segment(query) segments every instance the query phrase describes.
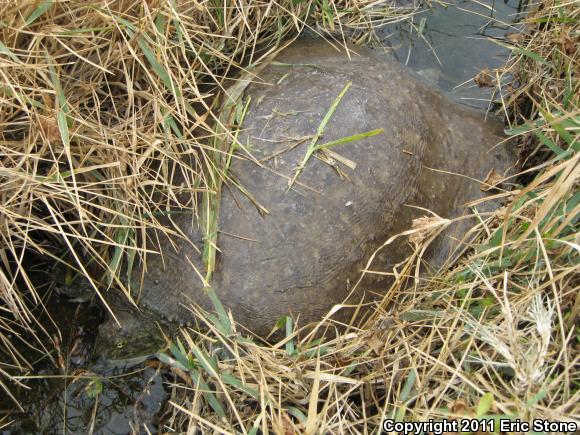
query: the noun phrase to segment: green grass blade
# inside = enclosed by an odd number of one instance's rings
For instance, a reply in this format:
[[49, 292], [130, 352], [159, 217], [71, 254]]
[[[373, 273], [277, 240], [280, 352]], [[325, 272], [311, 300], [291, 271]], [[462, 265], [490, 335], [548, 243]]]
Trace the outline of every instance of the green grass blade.
[[545, 117], [552, 127], [565, 142], [573, 149], [577, 152], [579, 143], [575, 138], [560, 122], [556, 122], [552, 114], [542, 111]]
[[492, 39], [488, 39], [488, 40], [497, 44], [503, 47], [525, 56], [537, 62], [547, 66], [552, 67], [552, 64], [545, 59], [541, 56], [529, 50], [525, 49], [521, 47], [517, 47], [500, 41], [496, 39]]
[[54, 35], [64, 37], [69, 36], [86, 33], [101, 32], [110, 31], [115, 28], [112, 26], [105, 26], [101, 27], [93, 27], [74, 29], [66, 29], [62, 31], [53, 33]]
[[411, 369], [408, 376], [403, 388], [400, 396], [399, 399], [402, 403], [406, 402], [409, 398], [412, 390], [415, 384], [417, 378], [416, 373], [413, 369]]
[[513, 50], [532, 59], [533, 60], [547, 66], [553, 66], [548, 61], [539, 55], [529, 50], [519, 47], [511, 47], [512, 49]]
[[171, 79], [169, 74], [166, 70], [158, 60], [153, 51], [149, 46], [143, 39], [144, 38], [139, 38], [138, 44], [146, 58], [153, 70], [161, 80], [165, 87], [173, 93], [174, 93], [174, 87]]
[[170, 115], [168, 115], [164, 120], [164, 126], [167, 130], [168, 127], [180, 140], [186, 140], [186, 139], [181, 131], [174, 118]]
[[245, 385], [241, 380], [228, 373], [220, 373], [218, 367], [217, 361], [213, 358], [210, 357], [197, 346], [193, 345], [192, 347], [192, 351], [196, 359], [206, 372], [212, 377], [221, 380], [223, 384], [233, 386], [243, 391], [257, 400], [261, 397], [258, 391]]
[[15, 62], [20, 62], [20, 59], [4, 44], [1, 40], [0, 42], [0, 53], [4, 53], [5, 54], [11, 59]]
[[116, 244], [113, 255], [109, 264], [109, 272], [108, 283], [110, 286], [113, 282], [115, 276], [118, 276], [118, 272], [120, 271], [124, 249], [123, 247], [127, 245], [127, 240], [130, 235], [128, 227], [118, 228], [115, 234], [115, 240]]
[[[210, 181], [209, 186], [211, 191], [205, 192], [202, 198], [203, 223], [204, 237], [203, 261], [206, 268], [206, 281], [210, 281], [215, 267], [219, 222], [218, 224], [221, 195], [221, 188], [230, 166], [233, 153], [239, 146], [238, 138], [239, 130], [234, 127], [233, 140], [229, 141], [225, 131], [218, 124], [216, 131], [214, 145], [215, 151], [212, 156], [214, 167], [212, 168], [214, 173], [210, 173]], [[242, 104], [242, 94], [251, 81], [248, 74], [229, 89], [221, 108], [220, 123], [225, 126], [234, 124], [239, 127], [242, 123], [250, 103]]]
[[[293, 321], [291, 316], [286, 316], [285, 321], [285, 329], [286, 337], [288, 337], [292, 335], [293, 331]], [[292, 356], [294, 355], [296, 351], [293, 338], [291, 339], [286, 342], [285, 346], [286, 352], [288, 356]]]
[[181, 351], [174, 343], [172, 343], [169, 349], [172, 354], [177, 361], [180, 363], [184, 370], [193, 370], [195, 367], [188, 358], [186, 353]]
[[288, 413], [298, 419], [301, 423], [305, 423], [307, 419], [306, 415], [300, 410], [297, 408], [292, 406], [288, 406], [286, 409]]
[[509, 129], [505, 129], [504, 131], [506, 135], [511, 136], [515, 136], [527, 133], [539, 127], [545, 123], [542, 119], [540, 124], [540, 122], [535, 122], [533, 123], [527, 122], [522, 125]]
[[545, 398], [548, 394], [548, 392], [544, 389], [542, 389], [526, 402], [526, 406], [531, 408], [532, 407], [536, 405]]
[[61, 107], [57, 111], [57, 121], [63, 144], [65, 148], [69, 148], [70, 144], [70, 136], [68, 127], [67, 123], [67, 119], [66, 115]]
[[206, 400], [212, 409], [222, 418], [226, 419], [226, 414], [224, 409], [221, 403], [211, 389], [199, 371], [200, 370], [188, 370], [191, 376], [195, 385], [199, 385], [199, 389]]
[[541, 131], [539, 130], [538, 130], [534, 132], [543, 145], [544, 145], [554, 152], [557, 155], [562, 155], [565, 151], [561, 148], [557, 146], [554, 142]]
[[215, 359], [210, 357], [197, 346], [193, 345], [191, 349], [197, 361], [200, 365], [211, 377], [215, 377], [219, 376], [217, 362]]
[[224, 384], [230, 385], [243, 391], [257, 400], [260, 400], [260, 396], [257, 390], [247, 386], [239, 379], [228, 373], [223, 373], [220, 375]]
[[181, 362], [165, 353], [161, 352], [155, 354], [155, 357], [164, 364], [184, 371], [188, 371], [189, 369], [187, 365], [183, 365]]
[[53, 0], [42, 0], [37, 7], [30, 15], [26, 20], [25, 23], [27, 26], [31, 24], [51, 8], [53, 4]]
[[350, 87], [353, 82], [348, 82], [336, 98], [324, 117], [320, 124], [318, 128], [315, 136], [311, 142], [311, 146], [313, 147], [318, 139], [322, 134], [328, 123], [336, 110], [342, 99]]
[[155, 20], [155, 27], [159, 35], [165, 35], [166, 25], [166, 21], [165, 17], [163, 13], [158, 13], [158, 14]]
[[219, 321], [221, 328], [219, 328], [229, 336], [232, 332], [232, 326], [226, 311], [224, 307], [213, 288], [207, 288], [207, 293], [210, 298], [215, 310], [218, 315]]
[[204, 398], [211, 408], [222, 418], [226, 419], [226, 413], [221, 403], [211, 389], [199, 370], [195, 368], [188, 360], [178, 349], [175, 345], [172, 345], [171, 350], [177, 360], [164, 353], [159, 353], [155, 356], [163, 363], [189, 373], [195, 386], [201, 393]]
[[57, 122], [64, 146], [70, 161], [70, 137], [69, 126], [71, 123], [68, 117], [69, 110], [66, 98], [57, 73], [54, 67], [53, 61], [47, 56], [49, 74], [56, 92], [58, 105], [57, 110]]
[[298, 167], [297, 167], [294, 175], [288, 184], [288, 188], [291, 188], [294, 183], [302, 170], [305, 166], [307, 162], [314, 152], [314, 148], [318, 140], [322, 134], [325, 128], [332, 116], [336, 110], [342, 99], [348, 90], [352, 83], [353, 82], [348, 82], [339, 94], [335, 99], [331, 106], [323, 118], [317, 129], [316, 133], [312, 139], [308, 147], [304, 158]]
[[326, 149], [342, 144], [370, 137], [375, 136], [385, 131], [382, 128], [373, 130], [363, 133], [353, 135], [336, 140], [315, 146], [313, 149], [315, 151]]
[[30, 104], [32, 106], [40, 109], [44, 109], [45, 108], [44, 104], [29, 97], [27, 95], [16, 92], [11, 88], [7, 86], [1, 86], [0, 84], [0, 90], [1, 92], [5, 92], [9, 96], [23, 100], [26, 104]]
[[483, 417], [481, 416], [486, 415], [491, 408], [494, 400], [494, 398], [493, 394], [488, 392], [482, 396], [477, 406], [476, 412], [476, 416], [479, 417]]

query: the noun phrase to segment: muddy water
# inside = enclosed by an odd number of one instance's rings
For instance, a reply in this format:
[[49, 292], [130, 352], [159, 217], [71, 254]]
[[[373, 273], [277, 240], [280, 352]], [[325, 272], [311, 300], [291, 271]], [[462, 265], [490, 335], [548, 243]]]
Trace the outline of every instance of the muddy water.
[[125, 368], [101, 368], [95, 371], [94, 367], [87, 371], [76, 369], [68, 380], [60, 375], [55, 376], [53, 372], [44, 371], [46, 378], [27, 382], [31, 390], [22, 397], [22, 403], [25, 407], [26, 417], [18, 422], [10, 429], [0, 433], [11, 434], [61, 434], [65, 433], [72, 434], [96, 433], [122, 435], [132, 433], [147, 433], [145, 427], [151, 433], [156, 433], [163, 404], [168, 396], [164, 383], [164, 378], [157, 369], [146, 367], [139, 367], [132, 370]]
[[[47, 363], [36, 369], [47, 378], [23, 381], [31, 390], [18, 392], [25, 412], [14, 412], [8, 401], [0, 400], [0, 418], [8, 414], [8, 421], [13, 420], [13, 425], [0, 430], [0, 434], [53, 433], [82, 434], [91, 430], [97, 434], [157, 433], [158, 417], [169, 394], [163, 383], [163, 378], [154, 368], [139, 366], [129, 368], [104, 366], [100, 364], [88, 364], [81, 354], [65, 359], [65, 368], [56, 369], [52, 364]], [[507, 24], [515, 19], [520, 2], [512, 0], [482, 5], [471, 1], [459, 2], [447, 7], [439, 6], [416, 15], [413, 28], [403, 24], [382, 29], [379, 34], [388, 52], [393, 53], [399, 61], [414, 70], [428, 83], [441, 89], [452, 98], [483, 111], [488, 108], [492, 93], [491, 88], [478, 88], [471, 79], [484, 68], [492, 69], [503, 64], [509, 54], [500, 46], [484, 38], [503, 38], [507, 32], [516, 31]], [[63, 353], [79, 347], [74, 342], [80, 338], [81, 345], [90, 346], [95, 336], [85, 332], [88, 326], [69, 321], [75, 317], [95, 319], [92, 306], [57, 300], [51, 307], [53, 318], [66, 320], [60, 325], [64, 332]], [[80, 377], [74, 381], [62, 376], [74, 374]]]
[[[157, 433], [158, 417], [168, 394], [164, 386], [164, 379], [154, 362], [148, 365], [135, 365], [129, 364], [115, 365], [98, 361], [90, 364], [90, 355], [99, 324], [105, 318], [102, 308], [92, 303], [75, 303], [63, 297], [53, 294], [48, 297], [46, 307], [55, 323], [45, 314], [38, 312], [39, 320], [58, 348], [48, 360], [41, 352], [26, 347], [21, 350], [28, 361], [35, 361], [34, 373], [24, 374], [20, 381], [27, 387], [13, 391], [24, 411], [18, 412], [8, 397], [0, 396], [0, 434], [83, 434], [91, 432], [105, 434], [130, 434], [134, 428], [148, 429], [151, 434]], [[50, 273], [37, 272], [32, 275], [37, 288], [42, 288], [42, 283], [48, 281]], [[46, 347], [53, 350], [55, 344], [49, 342]], [[2, 422], [14, 422], [7, 427], [3, 427]]]

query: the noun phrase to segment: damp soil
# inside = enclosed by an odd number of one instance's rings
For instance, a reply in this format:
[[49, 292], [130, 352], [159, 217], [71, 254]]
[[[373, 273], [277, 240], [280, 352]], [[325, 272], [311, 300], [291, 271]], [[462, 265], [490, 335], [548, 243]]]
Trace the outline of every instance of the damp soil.
[[[27, 371], [34, 376], [25, 376], [20, 380], [26, 388], [16, 388], [15, 394], [23, 408], [17, 409], [9, 398], [0, 396], [0, 422], [13, 422], [0, 430], [1, 435], [24, 434], [83, 434], [89, 432], [100, 434], [159, 433], [170, 392], [167, 383], [171, 376], [154, 361], [132, 365], [109, 365], [95, 359], [91, 353], [99, 323], [105, 315], [96, 303], [86, 302], [78, 303], [55, 294], [48, 282], [46, 296], [46, 306], [50, 316], [44, 316], [40, 320], [54, 341], [60, 350], [53, 353], [51, 358], [41, 358], [41, 352], [35, 351], [32, 346], [23, 346], [24, 351], [35, 363], [32, 370]], [[386, 55], [392, 55], [418, 73], [424, 81], [440, 89], [451, 98], [482, 111], [490, 109], [490, 102], [494, 97], [492, 88], [478, 86], [471, 79], [485, 68], [490, 69], [503, 65], [510, 53], [496, 41], [502, 41], [507, 33], [518, 32], [510, 23], [516, 20], [522, 6], [520, 1], [511, 0], [490, 3], [485, 5], [471, 1], [460, 1], [448, 6], [436, 6], [415, 15], [411, 29], [406, 23], [387, 27], [378, 31]], [[46, 283], [49, 276], [40, 274], [39, 279]]]

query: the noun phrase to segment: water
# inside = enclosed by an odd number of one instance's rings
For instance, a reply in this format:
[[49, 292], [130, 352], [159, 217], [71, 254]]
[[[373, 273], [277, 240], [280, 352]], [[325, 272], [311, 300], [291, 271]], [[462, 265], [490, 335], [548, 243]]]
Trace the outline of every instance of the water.
[[132, 433], [157, 433], [158, 416], [168, 395], [159, 372], [152, 368], [145, 367], [126, 372], [122, 369], [112, 369], [98, 373], [88, 370], [77, 374], [80, 378], [66, 382], [64, 378], [51, 378], [39, 379], [28, 383], [31, 389], [21, 402], [27, 404], [26, 417], [19, 420], [11, 429], [0, 433], [7, 434], [55, 434], [59, 433], [84, 434], [92, 430], [94, 434], [103, 434], [120, 435]]
[[[58, 329], [46, 315], [40, 315], [40, 320], [51, 337], [58, 337], [60, 351], [53, 353], [54, 363], [49, 361], [40, 353], [24, 349], [28, 361], [37, 361], [33, 377], [21, 381], [29, 388], [13, 391], [24, 410], [19, 413], [9, 399], [0, 395], [0, 428], [3, 421], [14, 421], [8, 428], [0, 429], [1, 434], [85, 434], [92, 428], [94, 434], [122, 435], [132, 433], [145, 433], [156, 434], [157, 420], [169, 395], [164, 385], [162, 372], [154, 364], [119, 367], [103, 365], [99, 363], [89, 364], [88, 357], [96, 336], [98, 323], [104, 318], [99, 306], [88, 303], [75, 303], [54, 294], [48, 301], [46, 307], [58, 324]], [[44, 273], [34, 278], [48, 279]], [[48, 348], [55, 347], [49, 343]]]
[[[69, 374], [77, 374], [79, 379], [66, 381], [61, 372], [46, 363], [40, 373], [57, 377], [24, 381], [32, 390], [18, 392], [26, 410], [21, 413], [14, 413], [9, 402], [0, 400], [0, 417], [5, 416], [16, 422], [8, 428], [0, 429], [0, 434], [55, 433], [82, 434], [92, 428], [94, 434], [157, 433], [157, 419], [169, 395], [157, 369], [146, 366], [137, 366], [125, 371], [118, 368], [106, 368], [95, 366], [82, 368], [82, 355], [78, 362], [72, 358], [67, 370]], [[415, 16], [412, 31], [405, 23], [383, 29], [378, 33], [387, 50], [395, 54], [398, 60], [417, 72], [425, 81], [439, 88], [455, 100], [481, 110], [487, 110], [492, 94], [492, 88], [479, 88], [471, 79], [484, 68], [492, 69], [503, 65], [509, 54], [508, 50], [485, 38], [503, 38], [507, 32], [517, 31], [508, 24], [516, 18], [520, 4], [515, 0], [494, 3], [489, 6], [471, 1], [460, 1], [449, 7], [436, 6]], [[63, 340], [70, 348], [81, 330], [81, 340], [85, 346], [90, 346], [94, 338], [90, 332], [91, 325], [79, 325], [70, 321], [76, 314], [80, 318], [87, 318], [85, 310], [90, 310], [86, 305], [57, 300], [51, 304], [53, 317], [62, 320]]]
[[439, 6], [421, 12], [414, 17], [412, 26], [401, 24], [393, 28], [385, 28], [379, 33], [384, 44], [392, 47], [395, 57], [422, 76], [425, 81], [442, 90], [452, 98], [477, 109], [487, 110], [493, 92], [492, 88], [480, 88], [472, 81], [473, 77], [485, 68], [492, 69], [504, 65], [510, 51], [492, 40], [501, 41], [507, 33], [517, 32], [516, 28], [509, 24], [516, 19], [520, 9], [521, 0], [496, 1], [492, 3], [467, 0], [454, 2], [454, 6], [443, 7]]

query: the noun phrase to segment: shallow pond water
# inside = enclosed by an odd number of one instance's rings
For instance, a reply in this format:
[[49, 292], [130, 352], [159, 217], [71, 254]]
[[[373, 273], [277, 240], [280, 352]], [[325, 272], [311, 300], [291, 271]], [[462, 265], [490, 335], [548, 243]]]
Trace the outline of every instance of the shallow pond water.
[[465, 0], [451, 3], [448, 7], [438, 6], [425, 10], [413, 17], [413, 26], [403, 24], [381, 30], [380, 35], [384, 43], [392, 48], [397, 59], [418, 73], [428, 83], [442, 90], [450, 97], [474, 108], [486, 110], [492, 96], [493, 88], [480, 88], [471, 79], [485, 68], [491, 69], [502, 66], [508, 58], [509, 51], [493, 40], [501, 42], [507, 33], [518, 32], [511, 24], [517, 17], [522, 4], [521, 0], [493, 1], [495, 2]]
[[139, 433], [146, 430], [153, 434], [157, 432], [158, 418], [164, 402], [169, 396], [163, 384], [164, 380], [159, 371], [146, 367], [140, 367], [134, 370], [109, 368], [105, 370], [76, 372], [74, 382], [71, 378], [67, 383], [64, 377], [51, 377], [48, 373], [46, 378], [28, 382], [31, 391], [21, 399], [26, 406], [27, 418], [21, 420], [16, 427], [1, 433], [55, 434], [60, 433], [76, 434], [95, 433], [122, 435], [132, 433]]
[[[482, 111], [487, 109], [492, 95], [492, 88], [479, 88], [471, 79], [484, 68], [491, 69], [504, 64], [509, 52], [504, 48], [485, 37], [502, 39], [506, 33], [517, 31], [508, 24], [515, 19], [521, 4], [517, 0], [491, 3], [478, 3], [474, 1], [461, 1], [445, 7], [437, 5], [416, 15], [411, 29], [406, 23], [379, 30], [379, 37], [385, 45], [385, 51], [395, 54], [398, 60], [417, 72], [425, 81], [439, 88], [452, 98]], [[126, 374], [121, 369], [94, 365], [86, 368], [76, 367], [80, 379], [66, 384], [61, 372], [57, 372], [49, 365], [42, 369], [47, 376], [58, 374], [58, 377], [25, 381], [31, 390], [21, 396], [24, 412], [10, 413], [9, 418], [15, 424], [0, 430], [0, 434], [51, 433], [82, 434], [92, 428], [94, 434], [156, 433], [156, 418], [169, 394], [163, 384], [161, 375], [151, 367], [134, 366]], [[53, 317], [67, 319], [80, 310], [88, 310], [87, 305], [61, 301], [53, 305]], [[70, 321], [63, 321], [60, 328], [71, 328]], [[10, 406], [5, 401], [0, 406]], [[85, 338], [90, 343], [93, 337]]]

